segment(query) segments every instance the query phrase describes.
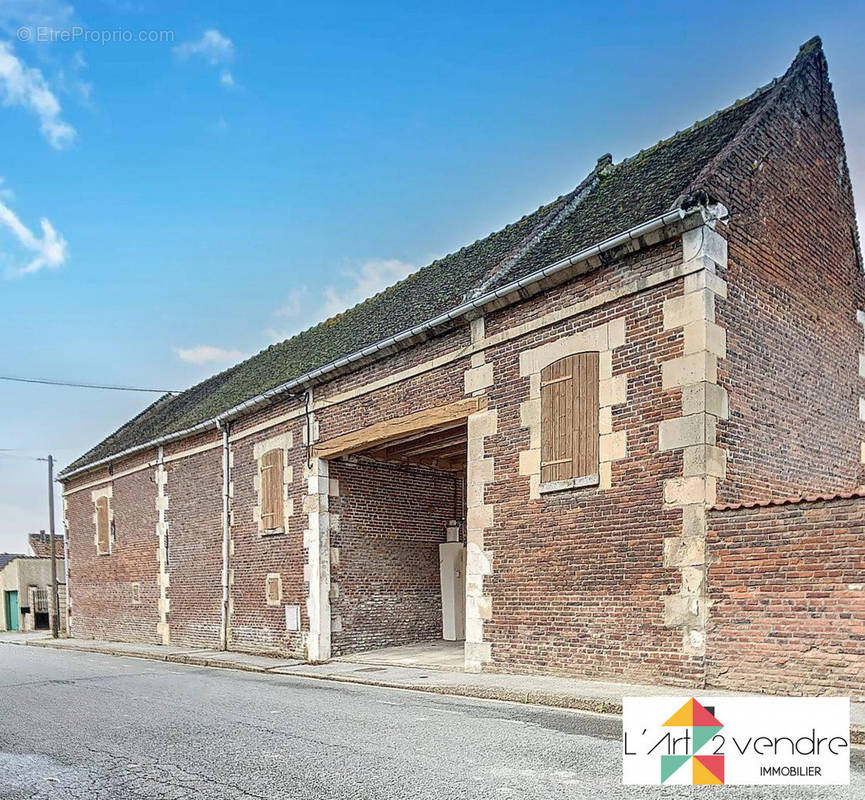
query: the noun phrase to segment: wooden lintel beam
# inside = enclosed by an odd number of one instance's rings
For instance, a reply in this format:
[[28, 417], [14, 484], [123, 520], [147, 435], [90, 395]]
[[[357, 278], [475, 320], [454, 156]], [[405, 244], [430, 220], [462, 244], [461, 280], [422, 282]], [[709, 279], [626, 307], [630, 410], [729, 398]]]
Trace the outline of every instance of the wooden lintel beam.
[[313, 456], [326, 459], [356, 453], [366, 450], [379, 448], [385, 443], [416, 432], [430, 431], [447, 426], [458, 420], [463, 420], [471, 414], [486, 407], [486, 397], [470, 397], [446, 405], [387, 420], [320, 442], [313, 447]]
[[432, 432], [428, 431], [402, 436], [397, 439], [388, 441], [384, 445], [368, 451], [365, 454], [375, 458], [385, 458], [399, 454], [405, 449], [413, 448], [417, 446], [422, 446], [438, 437], [460, 435], [465, 439], [467, 435], [465, 428], [465, 419], [459, 419], [450, 423], [444, 424]]
[[412, 456], [435, 452], [456, 444], [462, 444], [465, 449], [467, 441], [467, 432], [463, 429], [454, 434], [451, 430], [408, 443], [398, 442], [384, 450], [389, 456]]

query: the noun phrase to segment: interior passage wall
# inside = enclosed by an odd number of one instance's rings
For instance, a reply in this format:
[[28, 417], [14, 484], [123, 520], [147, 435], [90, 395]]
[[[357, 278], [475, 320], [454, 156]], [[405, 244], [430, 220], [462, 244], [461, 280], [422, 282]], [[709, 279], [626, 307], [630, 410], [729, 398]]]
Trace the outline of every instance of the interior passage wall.
[[158, 602], [159, 598], [156, 524], [157, 518], [156, 499], [157, 491], [152, 468], [114, 479], [95, 488], [106, 492], [110, 487], [114, 529], [109, 554], [97, 554], [94, 501], [89, 487], [66, 497], [66, 505], [69, 539], [69, 579], [73, 594], [72, 632], [75, 637], [122, 641], [160, 642], [156, 629], [159, 621]]
[[332, 461], [329, 476], [339, 481], [339, 496], [332, 499], [332, 509], [339, 514], [339, 529], [331, 531], [331, 595], [333, 627], [332, 644], [334, 655], [442, 638], [442, 612], [438, 545], [445, 541], [447, 521], [462, 518], [462, 476], [416, 467], [382, 464], [359, 458]]
[[846, 499], [713, 511], [709, 515], [710, 593], [713, 604], [708, 626], [707, 681], [711, 686], [752, 691], [754, 687], [775, 694], [840, 694], [865, 698], [865, 496]]

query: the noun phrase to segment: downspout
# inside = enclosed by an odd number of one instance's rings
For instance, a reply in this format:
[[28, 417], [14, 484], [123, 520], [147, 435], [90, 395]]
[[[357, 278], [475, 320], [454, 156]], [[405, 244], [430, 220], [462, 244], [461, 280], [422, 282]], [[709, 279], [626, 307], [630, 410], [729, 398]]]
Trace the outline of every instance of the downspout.
[[222, 597], [221, 620], [221, 649], [227, 652], [229, 643], [230, 567], [230, 463], [229, 438], [230, 421], [223, 422], [216, 420], [216, 427], [222, 431], [222, 470], [223, 474], [222, 497], [223, 540], [222, 545]]
[[63, 501], [64, 557], [64, 580], [65, 606], [64, 619], [66, 636], [71, 637], [71, 597], [69, 575], [69, 528], [67, 516], [66, 499], [64, 496]]

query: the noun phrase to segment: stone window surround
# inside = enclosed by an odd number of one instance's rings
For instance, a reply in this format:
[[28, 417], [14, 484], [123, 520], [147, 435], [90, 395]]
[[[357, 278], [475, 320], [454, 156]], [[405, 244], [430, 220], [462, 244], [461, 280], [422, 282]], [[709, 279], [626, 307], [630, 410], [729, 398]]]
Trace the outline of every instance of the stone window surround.
[[[111, 484], [95, 489], [91, 493], [91, 497], [94, 508], [93, 513], [94, 535], [94, 544], [96, 549], [97, 555], [102, 556], [112, 555], [114, 540], [113, 522], [114, 524], [114, 512], [112, 499], [113, 495], [113, 488]], [[108, 500], [108, 518], [109, 524], [108, 551], [99, 551], [98, 534], [98, 513], [96, 509], [96, 501], [105, 496]]]
[[[612, 488], [612, 463], [627, 457], [627, 431], [612, 431], [612, 408], [627, 401], [627, 373], [612, 375], [612, 352], [626, 343], [624, 317], [620, 317], [583, 331], [558, 338], [550, 342], [522, 351], [519, 356], [520, 376], [529, 379], [529, 398], [520, 404], [521, 427], [530, 429], [530, 447], [519, 454], [519, 475], [529, 478], [529, 499], [539, 499], [545, 494], [595, 486], [602, 490]], [[583, 352], [599, 352], [599, 475], [545, 483], [540, 481], [541, 420], [540, 377], [542, 369], [558, 360]]]
[[[270, 438], [256, 442], [253, 446], [253, 455], [256, 462], [256, 472], [254, 476], [254, 487], [256, 498], [253, 515], [260, 536], [280, 535], [286, 532], [288, 518], [293, 515], [293, 500], [291, 496], [291, 485], [293, 481], [293, 469], [289, 462], [289, 452], [293, 446], [293, 435], [290, 431]], [[283, 452], [283, 513], [284, 523], [283, 527], [272, 529], [264, 529], [261, 518], [261, 499], [260, 495], [261, 479], [261, 460], [264, 454], [277, 448]]]
[[[283, 585], [280, 573], [267, 573], [265, 580], [265, 604], [272, 607], [281, 605], [283, 594]], [[275, 583], [276, 591], [276, 595], [272, 597], [269, 591], [269, 587], [272, 581]]]

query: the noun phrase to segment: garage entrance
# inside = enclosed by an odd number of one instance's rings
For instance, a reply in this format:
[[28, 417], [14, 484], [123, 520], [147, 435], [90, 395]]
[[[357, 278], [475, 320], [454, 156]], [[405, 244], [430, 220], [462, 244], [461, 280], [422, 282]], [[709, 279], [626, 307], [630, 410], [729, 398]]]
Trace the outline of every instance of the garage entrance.
[[331, 656], [361, 663], [462, 669], [466, 603], [465, 486], [467, 455], [467, 415], [478, 407], [474, 401], [388, 423], [388, 435], [377, 440], [373, 429], [358, 437], [350, 451], [329, 456], [329, 476], [339, 482], [339, 496], [331, 499], [331, 509], [338, 517], [338, 524], [331, 526]]

